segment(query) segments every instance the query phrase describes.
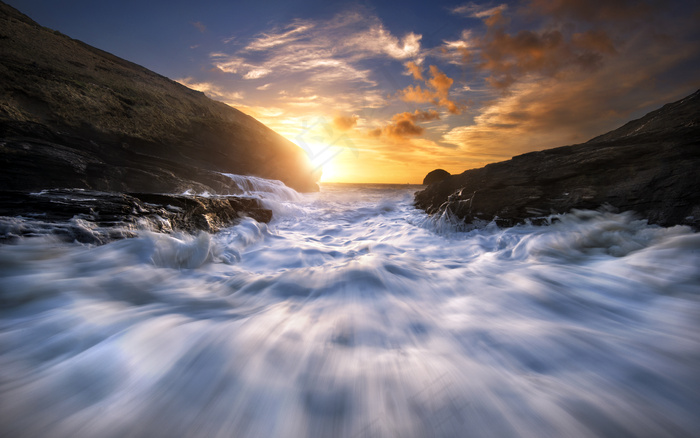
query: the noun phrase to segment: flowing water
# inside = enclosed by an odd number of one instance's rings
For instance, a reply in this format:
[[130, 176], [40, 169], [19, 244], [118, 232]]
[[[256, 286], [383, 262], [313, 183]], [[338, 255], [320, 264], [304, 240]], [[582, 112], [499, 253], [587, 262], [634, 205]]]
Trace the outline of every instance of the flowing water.
[[35, 237], [0, 246], [0, 436], [15, 437], [618, 437], [697, 437], [700, 424], [700, 235], [685, 227], [658, 228], [625, 214], [577, 211], [545, 227], [525, 225], [503, 230], [491, 225], [473, 231], [458, 231], [448, 218], [430, 218], [411, 206], [415, 186], [324, 185], [320, 193], [302, 195], [277, 184], [252, 179], [245, 189], [262, 198], [276, 217], [267, 225], [249, 219], [214, 235], [167, 235], [140, 230], [138, 237], [95, 246]]

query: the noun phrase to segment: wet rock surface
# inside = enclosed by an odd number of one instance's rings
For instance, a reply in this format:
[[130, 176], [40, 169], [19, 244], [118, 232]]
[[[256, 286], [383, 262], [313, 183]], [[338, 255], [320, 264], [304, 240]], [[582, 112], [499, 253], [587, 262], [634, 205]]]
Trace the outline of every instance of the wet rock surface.
[[64, 240], [99, 244], [118, 239], [135, 236], [137, 230], [149, 230], [161, 232], [183, 231], [188, 232], [206, 231], [212, 233], [236, 223], [244, 217], [249, 217], [261, 222], [270, 222], [273, 212], [262, 207], [257, 198], [230, 196], [212, 196], [208, 197], [180, 195], [102, 192], [81, 190], [57, 189], [35, 193], [15, 191], [0, 191], [0, 241], [7, 242], [22, 236], [54, 235]]
[[666, 226], [685, 224], [700, 229], [700, 113], [700, 91], [677, 102], [665, 106], [604, 135], [597, 137], [586, 143], [524, 154], [503, 162], [490, 164], [482, 168], [469, 170], [432, 184], [415, 195], [415, 205], [431, 214], [444, 214], [453, 215], [469, 224], [495, 220], [500, 226], [512, 226], [527, 220], [536, 221], [551, 214], [565, 213], [575, 209], [592, 209], [605, 208], [617, 211], [633, 211], [651, 223]]

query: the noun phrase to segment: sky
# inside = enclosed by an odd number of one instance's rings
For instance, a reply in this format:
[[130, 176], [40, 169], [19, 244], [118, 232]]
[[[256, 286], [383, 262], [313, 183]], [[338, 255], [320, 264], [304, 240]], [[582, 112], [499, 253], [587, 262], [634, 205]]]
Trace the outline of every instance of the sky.
[[253, 116], [307, 151], [314, 164], [323, 168], [322, 182], [420, 183], [429, 171], [440, 167], [454, 174], [527, 152], [583, 142], [700, 89], [700, 1], [623, 0], [531, 0], [500, 2], [426, 1], [206, 1], [5, 0], [40, 24], [144, 66]]

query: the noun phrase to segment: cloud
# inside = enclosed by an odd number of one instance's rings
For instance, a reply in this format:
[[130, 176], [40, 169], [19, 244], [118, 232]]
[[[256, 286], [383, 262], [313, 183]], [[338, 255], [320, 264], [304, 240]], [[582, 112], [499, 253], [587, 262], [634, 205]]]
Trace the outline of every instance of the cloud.
[[431, 78], [426, 81], [426, 82], [437, 94], [441, 99], [446, 99], [448, 96], [450, 87], [451, 87], [454, 81], [445, 74], [439, 70], [436, 66], [432, 65], [430, 67]]
[[508, 32], [509, 21], [504, 16], [498, 11], [486, 19], [487, 30], [484, 36], [472, 40], [478, 48], [478, 67], [489, 74], [487, 80], [492, 87], [506, 89], [519, 80], [533, 74], [548, 77], [552, 77], [563, 71], [576, 69], [593, 71], [599, 68], [607, 57], [617, 54], [617, 50], [607, 32], [602, 29], [592, 29], [577, 33], [565, 32], [556, 27], [548, 28], [539, 31], [523, 30], [513, 33]]
[[375, 136], [383, 135], [392, 139], [404, 139], [408, 137], [412, 137], [421, 135], [425, 129], [415, 123], [422, 121], [430, 121], [439, 119], [440, 117], [438, 112], [434, 110], [425, 111], [417, 110], [414, 113], [406, 112], [395, 114], [392, 118], [390, 123], [380, 129], [378, 128], [369, 132], [371, 136]]
[[271, 73], [271, 70], [270, 70], [266, 68], [255, 68], [251, 70], [250, 70], [244, 75], [243, 76], [244, 79], [257, 79], [266, 76]]
[[474, 52], [478, 51], [478, 47], [474, 40], [473, 31], [469, 29], [463, 30], [459, 39], [453, 40], [443, 40], [442, 45], [432, 52], [434, 55], [451, 64], [461, 66], [471, 64], [474, 58]]
[[[441, 37], [422, 37], [416, 28], [397, 35], [370, 13], [346, 12], [326, 20], [296, 20], [246, 39], [244, 33], [209, 58], [216, 71], [207, 71], [207, 82], [186, 78], [180, 81], [234, 105], [294, 141], [307, 119], [323, 120], [320, 125], [352, 140], [362, 159], [353, 161], [349, 154], [338, 160], [349, 180], [380, 177], [395, 180], [415, 171], [415, 182], [431, 169], [442, 166], [452, 173], [506, 159], [521, 153], [585, 141], [648, 111], [650, 106], [672, 101], [698, 88], [697, 62], [700, 45], [692, 13], [678, 22], [629, 10], [630, 2], [613, 0], [596, 11], [582, 2], [525, 0], [524, 6], [506, 8], [495, 2], [487, 6], [466, 4], [452, 12], [471, 18], [449, 17], [468, 28], [458, 28]], [[402, 82], [389, 90], [386, 85], [394, 80]], [[406, 102], [417, 105], [406, 112]], [[426, 46], [436, 40], [437, 47]]]
[[342, 116], [338, 115], [333, 120], [333, 127], [341, 131], [347, 131], [351, 129], [357, 125], [358, 117], [357, 115], [347, 116]]
[[454, 14], [467, 16], [476, 18], [480, 18], [489, 17], [497, 13], [505, 11], [509, 7], [505, 4], [502, 4], [495, 7], [486, 7], [483, 5], [478, 5], [472, 2], [453, 8], [450, 11]]
[[653, 42], [645, 38], [633, 39], [625, 57], [616, 57], [596, 71], [573, 70], [566, 75], [544, 78], [534, 77], [514, 83], [508, 93], [499, 96], [484, 105], [474, 117], [474, 123], [452, 128], [443, 135], [442, 141], [457, 145], [465, 155], [477, 159], [503, 160], [524, 152], [583, 142], [622, 125], [631, 118], [640, 116], [654, 106], [673, 101], [700, 86], [700, 81], [689, 73], [676, 79], [678, 83], [670, 82], [658, 83], [655, 79], [679, 66], [700, 52], [698, 44], [678, 45], [660, 40]]
[[[499, 10], [482, 16], [483, 27], [472, 27], [455, 40], [445, 40], [437, 57], [464, 68], [465, 76], [474, 78], [470, 83], [470, 117], [445, 129], [439, 140], [458, 146], [463, 169], [503, 160], [522, 153], [582, 142], [616, 128], [664, 103], [676, 100], [700, 87], [700, 79], [695, 75], [700, 47], [696, 20], [688, 10], [684, 18], [675, 11], [664, 16], [659, 9], [655, 15], [649, 2], [614, 1], [601, 3], [573, 0], [533, 0], [515, 11]], [[427, 94], [425, 89], [413, 88], [405, 96], [419, 100]], [[470, 53], [463, 58], [458, 50]], [[476, 86], [481, 80], [487, 88]], [[512, 17], [506, 17], [506, 12], [512, 12]]]
[[281, 32], [276, 32], [264, 33], [249, 43], [244, 49], [248, 51], [262, 51], [271, 49], [275, 47], [288, 44], [303, 38], [304, 34], [315, 27], [311, 22], [297, 21], [284, 28], [289, 30]]
[[192, 25], [196, 28], [202, 33], [205, 33], [207, 29], [207, 27], [202, 23], [198, 21], [197, 22], [193, 22]]
[[305, 80], [328, 82], [350, 81], [376, 87], [376, 83], [370, 78], [371, 71], [360, 66], [369, 58], [384, 58], [402, 60], [421, 57], [421, 35], [410, 32], [399, 38], [386, 29], [378, 18], [357, 12], [345, 12], [325, 22], [316, 22], [308, 20], [296, 20], [287, 26], [264, 32], [250, 41], [242, 48], [232, 54], [216, 53], [211, 55], [212, 62], [216, 69], [226, 73], [236, 74], [246, 79], [256, 79], [268, 76], [283, 76], [296, 73], [303, 74]]
[[436, 105], [444, 107], [452, 114], [460, 114], [463, 109], [449, 98], [449, 91], [454, 81], [438, 69], [434, 64], [429, 67], [430, 77], [426, 79], [422, 77], [427, 88], [423, 88], [419, 85], [410, 85], [404, 89], [399, 91], [398, 96], [403, 100], [407, 102], [424, 103], [432, 103]]
[[420, 42], [422, 35], [416, 34], [411, 32], [407, 34], [400, 40], [383, 27], [382, 23], [374, 23], [369, 29], [356, 33], [349, 39], [345, 41], [345, 46], [354, 48], [352, 50], [360, 50], [369, 54], [382, 55], [387, 55], [391, 58], [399, 60], [417, 56], [420, 52]]
[[572, 45], [577, 48], [588, 51], [614, 55], [617, 51], [609, 35], [604, 31], [600, 29], [593, 29], [595, 30], [590, 30], [580, 33], [573, 34], [572, 41]]
[[213, 61], [215, 68], [225, 73], [236, 73], [240, 70], [244, 68], [249, 70], [255, 67], [245, 62], [245, 58], [229, 56], [223, 53], [211, 53], [210, 57]]
[[416, 80], [424, 80], [421, 67], [414, 62], [410, 61], [404, 64], [409, 74], [411, 74], [415, 81]]
[[607, 0], [603, 2], [593, 2], [589, 0], [531, 0], [529, 6], [534, 13], [550, 15], [559, 18], [578, 20], [582, 20], [591, 22], [604, 21], [621, 21], [639, 18], [649, 15], [654, 9], [653, 2], [641, 0]]
[[244, 98], [244, 93], [238, 91], [232, 92], [225, 90], [221, 87], [210, 82], [202, 81], [198, 81], [191, 77], [184, 77], [186, 78], [175, 79], [175, 81], [187, 87], [204, 93], [209, 97], [213, 99], [222, 101], [226, 103], [233, 103]]
[[400, 96], [403, 100], [407, 102], [424, 103], [433, 101], [436, 97], [436, 93], [432, 90], [424, 89], [419, 85], [414, 86], [410, 85], [404, 89], [400, 91]]
[[414, 122], [419, 121], [426, 121], [437, 120], [441, 118], [438, 112], [434, 110], [420, 111], [422, 110], [417, 110], [413, 113], [407, 112], [397, 114], [392, 117], [393, 120], [410, 120]]

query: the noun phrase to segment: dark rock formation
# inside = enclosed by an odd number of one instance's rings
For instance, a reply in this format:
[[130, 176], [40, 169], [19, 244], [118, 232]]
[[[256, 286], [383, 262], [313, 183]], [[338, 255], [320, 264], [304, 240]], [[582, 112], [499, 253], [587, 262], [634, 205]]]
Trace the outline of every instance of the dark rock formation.
[[622, 211], [633, 211], [655, 224], [666, 226], [686, 223], [698, 229], [700, 222], [700, 90], [682, 100], [668, 105], [605, 135], [599, 136], [584, 144], [563, 147], [520, 155], [509, 160], [466, 171], [429, 186], [415, 196], [416, 206], [431, 214], [449, 211], [467, 223], [496, 220], [499, 225], [507, 226], [554, 213], [565, 213], [573, 209], [596, 209], [602, 206]]
[[451, 176], [450, 173], [442, 169], [437, 169], [432, 171], [427, 174], [423, 181], [423, 185], [429, 185], [434, 183], [439, 182]]
[[117, 239], [134, 236], [137, 229], [145, 229], [162, 232], [181, 231], [191, 232], [200, 230], [212, 232], [234, 224], [243, 217], [250, 217], [260, 222], [270, 222], [272, 215], [270, 210], [262, 208], [257, 199], [232, 196], [221, 196], [211, 197], [133, 193], [127, 194], [79, 190], [57, 189], [35, 193], [4, 191], [0, 192], [0, 224], [0, 240], [6, 240], [21, 236], [54, 235], [71, 241], [75, 240], [85, 243], [103, 243]]
[[300, 191], [317, 190], [318, 173], [314, 173], [304, 151], [254, 119], [233, 108], [146, 69], [39, 25], [9, 6], [0, 2], [0, 189], [33, 190], [52, 188], [79, 188], [107, 191], [127, 191], [180, 193], [188, 189], [224, 193], [238, 193], [234, 183], [217, 172], [252, 175], [279, 180]]

